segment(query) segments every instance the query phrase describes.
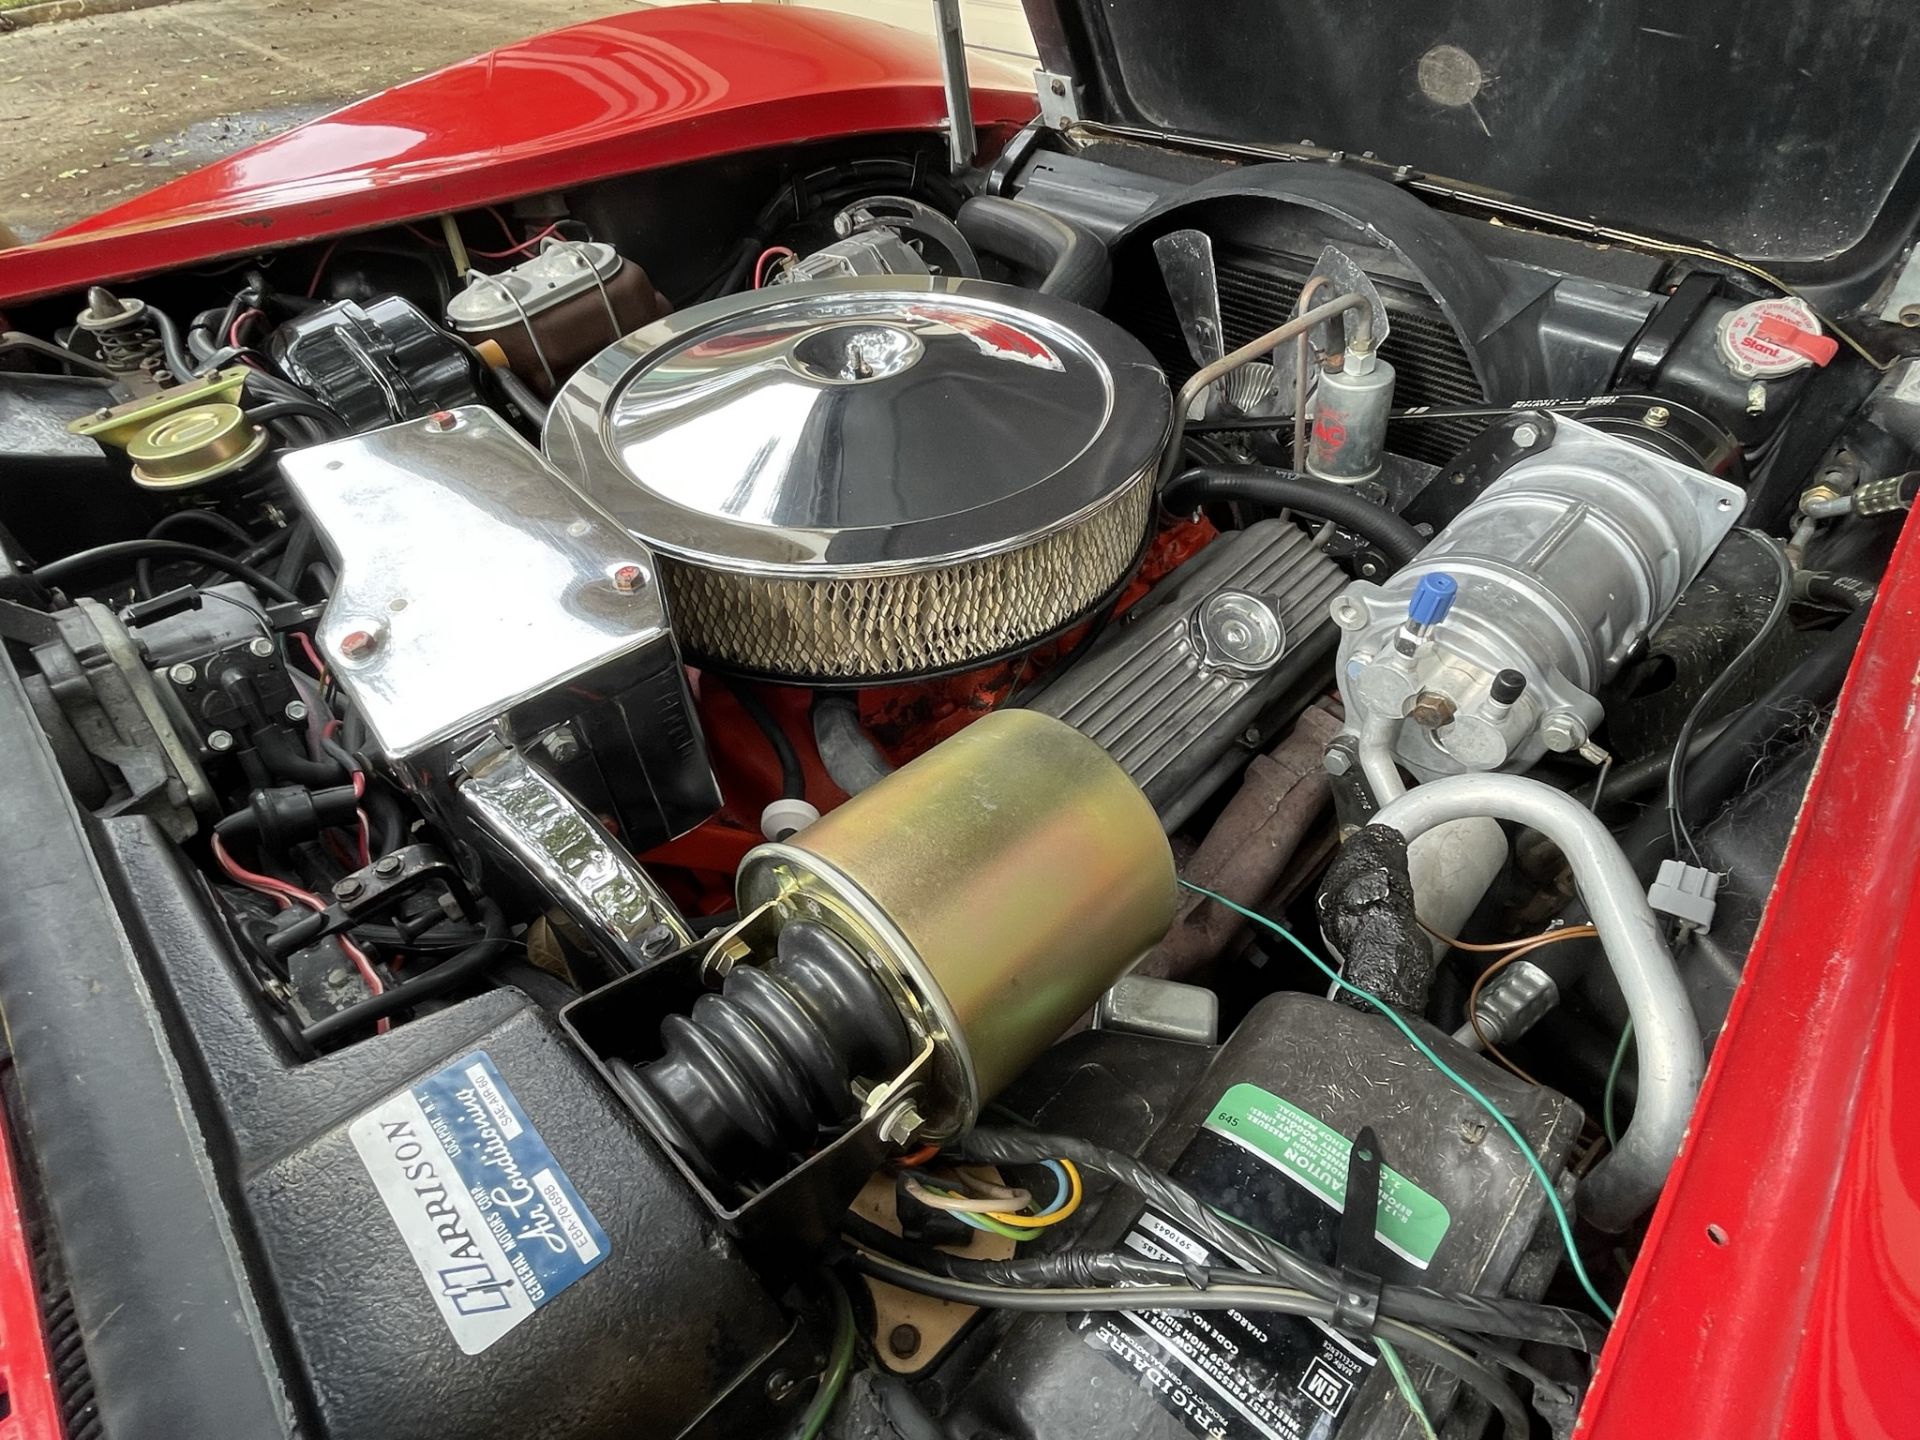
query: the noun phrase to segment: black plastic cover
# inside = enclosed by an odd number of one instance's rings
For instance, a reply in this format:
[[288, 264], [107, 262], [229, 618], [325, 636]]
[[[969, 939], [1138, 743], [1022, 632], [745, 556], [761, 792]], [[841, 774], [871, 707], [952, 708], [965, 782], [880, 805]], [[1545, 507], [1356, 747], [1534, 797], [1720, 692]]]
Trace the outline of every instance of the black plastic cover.
[[[98, 1435], [395, 1440], [433, 1435], [598, 1437], [766, 1434], [783, 1424], [773, 1393], [804, 1401], [798, 1386], [770, 1392], [764, 1371], [812, 1369], [810, 1333], [792, 1325], [668, 1163], [544, 1012], [509, 988], [461, 1002], [319, 1059], [299, 1060], [245, 974], [196, 874], [148, 820], [86, 821], [68, 801], [10, 663], [0, 660], [0, 897], [0, 1002], [17, 1082], [8, 1126], [38, 1180], [33, 1201], [70, 1288], [47, 1303], [71, 1307], [98, 1402]], [[603, 1260], [478, 1354], [462, 1353], [348, 1132], [354, 1118], [474, 1050], [483, 1050], [609, 1240]]]
[[1493, 0], [1227, 0], [1173, 7], [1156, 0], [1024, 0], [1044, 66], [1082, 85], [1086, 118], [1272, 147], [1305, 144], [1407, 166], [1559, 215], [1684, 237], [1767, 262], [1862, 259], [1906, 232], [1920, 179], [1910, 161], [1920, 129], [1920, 91], [1910, 81], [1920, 60], [1920, 9], [1892, 0], [1704, 0], [1662, 7], [1626, 0], [1519, 5]]
[[406, 420], [478, 401], [473, 364], [465, 347], [431, 323], [422, 311], [401, 296], [377, 296], [364, 306], [347, 300], [318, 308], [282, 325], [270, 338], [271, 353], [290, 379], [321, 396], [355, 431]]

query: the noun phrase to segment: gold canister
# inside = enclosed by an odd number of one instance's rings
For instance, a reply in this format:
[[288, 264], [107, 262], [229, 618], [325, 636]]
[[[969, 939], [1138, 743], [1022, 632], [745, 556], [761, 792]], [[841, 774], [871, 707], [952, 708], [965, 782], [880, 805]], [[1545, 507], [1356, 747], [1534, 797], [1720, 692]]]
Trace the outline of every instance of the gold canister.
[[922, 1136], [941, 1139], [973, 1122], [983, 1104], [1069, 1026], [1167, 930], [1176, 906], [1173, 858], [1155, 811], [1140, 790], [1099, 745], [1064, 723], [1035, 711], [1011, 710], [986, 716], [784, 842], [760, 845], [746, 857], [735, 880], [743, 915], [771, 902], [784, 913], [818, 919], [840, 931], [882, 970], [936, 1050], [934, 1094], [924, 1097]]

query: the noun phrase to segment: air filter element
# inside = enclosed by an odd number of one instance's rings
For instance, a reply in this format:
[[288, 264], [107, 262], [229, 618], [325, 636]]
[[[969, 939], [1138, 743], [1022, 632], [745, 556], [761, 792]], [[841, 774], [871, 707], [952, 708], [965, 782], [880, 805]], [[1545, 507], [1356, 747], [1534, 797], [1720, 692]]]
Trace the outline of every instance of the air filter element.
[[883, 277], [796, 284], [700, 305], [651, 325], [600, 353], [559, 391], [545, 433], [545, 450], [556, 469], [657, 552], [682, 649], [711, 666], [813, 685], [882, 682], [967, 667], [1027, 646], [1074, 622], [1125, 578], [1147, 537], [1154, 514], [1152, 478], [1171, 410], [1165, 379], [1141, 344], [1102, 317], [1064, 302], [988, 282], [934, 277]]

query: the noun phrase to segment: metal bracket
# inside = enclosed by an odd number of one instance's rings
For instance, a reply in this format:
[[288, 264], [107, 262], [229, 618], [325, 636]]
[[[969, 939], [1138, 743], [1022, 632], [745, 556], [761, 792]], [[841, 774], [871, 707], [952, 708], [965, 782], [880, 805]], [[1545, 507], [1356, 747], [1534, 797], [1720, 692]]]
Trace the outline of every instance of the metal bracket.
[[1036, 69], [1034, 76], [1042, 122], [1050, 129], [1064, 130], [1082, 120], [1081, 108], [1082, 90], [1070, 74]]
[[[327, 907], [271, 934], [264, 943], [272, 954], [284, 956], [347, 929], [391, 913], [407, 897], [435, 881], [444, 884], [463, 912], [471, 917], [478, 909], [456, 866], [444, 854], [429, 845], [407, 845], [346, 876], [332, 886], [332, 900]], [[411, 930], [415, 935], [452, 916], [433, 916]], [[409, 927], [401, 925], [402, 934], [409, 933]]]
[[690, 943], [693, 937], [670, 898], [576, 799], [530, 762], [521, 751], [492, 734], [462, 757], [465, 776], [455, 788], [469, 815], [492, 842], [575, 920], [592, 940], [613, 952], [609, 957], [629, 970], [643, 968], [677, 945]]
[[1915, 245], [1906, 257], [1879, 311], [1881, 320], [1911, 328], [1920, 326], [1920, 245]]

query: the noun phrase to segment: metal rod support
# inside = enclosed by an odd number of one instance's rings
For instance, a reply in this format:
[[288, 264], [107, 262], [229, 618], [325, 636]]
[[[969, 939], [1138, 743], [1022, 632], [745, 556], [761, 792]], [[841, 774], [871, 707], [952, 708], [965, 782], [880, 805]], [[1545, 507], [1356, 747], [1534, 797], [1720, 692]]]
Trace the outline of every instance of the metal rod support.
[[951, 164], [956, 174], [971, 169], [976, 154], [975, 131], [966, 56], [966, 49], [959, 0], [933, 0], [937, 43], [939, 47], [948, 117], [948, 130]]

